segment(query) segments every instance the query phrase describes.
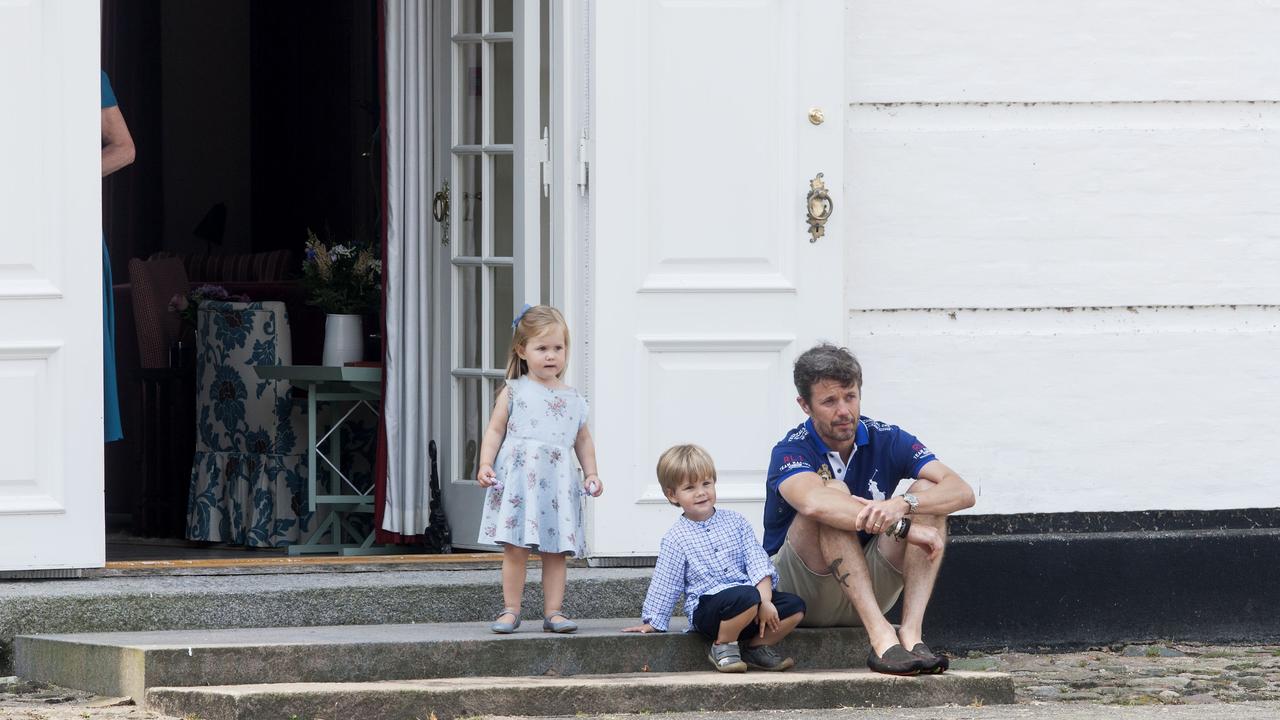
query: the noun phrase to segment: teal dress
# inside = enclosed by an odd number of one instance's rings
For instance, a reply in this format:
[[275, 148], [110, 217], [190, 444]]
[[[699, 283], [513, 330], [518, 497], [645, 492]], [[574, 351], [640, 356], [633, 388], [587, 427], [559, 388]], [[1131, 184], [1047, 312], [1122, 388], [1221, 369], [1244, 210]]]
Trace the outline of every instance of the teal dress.
[[[104, 424], [105, 443], [123, 439], [122, 425], [120, 415], [115, 356], [115, 333], [113, 291], [113, 285], [110, 261], [104, 233], [102, 237], [103, 312]], [[107, 75], [104, 70], [101, 74], [101, 105], [103, 109], [118, 105]]]

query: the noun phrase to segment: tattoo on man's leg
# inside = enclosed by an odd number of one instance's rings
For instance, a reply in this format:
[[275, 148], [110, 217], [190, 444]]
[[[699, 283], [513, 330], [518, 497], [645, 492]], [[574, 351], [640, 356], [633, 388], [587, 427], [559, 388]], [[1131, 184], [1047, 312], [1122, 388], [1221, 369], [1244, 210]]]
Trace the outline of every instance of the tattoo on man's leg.
[[839, 572], [839, 567], [843, 561], [843, 557], [837, 557], [832, 562], [826, 571], [838, 580], [838, 582], [843, 586], [848, 587], [847, 580], [849, 576], [848, 572], [841, 574]]

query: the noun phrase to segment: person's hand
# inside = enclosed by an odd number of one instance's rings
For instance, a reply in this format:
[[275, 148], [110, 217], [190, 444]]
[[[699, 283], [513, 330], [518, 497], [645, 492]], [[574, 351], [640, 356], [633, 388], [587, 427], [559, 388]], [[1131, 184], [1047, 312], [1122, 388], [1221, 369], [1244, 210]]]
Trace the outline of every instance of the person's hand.
[[490, 464], [482, 464], [477, 473], [477, 480], [480, 486], [487, 488], [497, 484], [497, 479], [496, 474], [493, 468]]
[[932, 560], [938, 557], [944, 546], [941, 535], [936, 528], [921, 524], [912, 524], [907, 534], [906, 541], [926, 551], [928, 558]]
[[775, 605], [770, 601], [763, 601], [758, 605], [757, 622], [759, 629], [759, 636], [763, 637], [767, 630], [777, 630], [780, 624], [780, 620], [778, 611]]
[[907, 513], [903, 507], [906, 503], [897, 497], [884, 500], [878, 500], [867, 503], [859, 513], [856, 519], [856, 529], [871, 534], [878, 534], [889, 531]]
[[586, 493], [592, 497], [599, 497], [603, 491], [603, 484], [598, 475], [593, 473], [585, 477], [583, 486]]
[[648, 623], [645, 623], [641, 625], [628, 627], [622, 629], [622, 632], [627, 633], [648, 633], [659, 632]]

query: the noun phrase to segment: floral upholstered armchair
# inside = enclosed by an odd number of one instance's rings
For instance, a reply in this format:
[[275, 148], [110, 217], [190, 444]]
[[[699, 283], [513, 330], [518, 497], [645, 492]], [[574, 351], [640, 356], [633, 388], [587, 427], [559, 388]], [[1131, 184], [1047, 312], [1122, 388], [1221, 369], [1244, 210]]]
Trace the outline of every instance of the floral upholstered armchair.
[[187, 539], [266, 547], [288, 546], [303, 541], [319, 520], [308, 510], [306, 422], [303, 404], [291, 397], [289, 382], [259, 379], [253, 366], [291, 364], [291, 341], [288, 319], [283, 302], [203, 302], [199, 305], [196, 343], [197, 433], [187, 512]]

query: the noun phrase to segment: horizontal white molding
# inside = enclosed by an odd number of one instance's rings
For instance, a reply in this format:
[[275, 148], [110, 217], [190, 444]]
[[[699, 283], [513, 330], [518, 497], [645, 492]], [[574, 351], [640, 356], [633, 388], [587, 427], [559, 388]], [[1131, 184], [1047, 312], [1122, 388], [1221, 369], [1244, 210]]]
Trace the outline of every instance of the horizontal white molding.
[[846, 114], [846, 126], [850, 132], [940, 132], [1016, 130], [1113, 130], [1155, 130], [1196, 129], [1259, 130], [1280, 128], [1280, 101], [1128, 101], [1124, 102], [951, 102], [929, 103], [851, 103]]
[[[765, 494], [764, 480], [767, 473], [767, 466], [761, 461], [760, 483], [716, 483], [717, 504], [721, 504], [733, 502], [759, 502], [764, 500]], [[635, 502], [642, 505], [671, 505], [663, 493], [660, 485], [655, 482], [648, 485], [640, 496]]]
[[780, 274], [770, 274], [752, 275], [744, 274], [680, 273], [648, 274], [636, 292], [648, 293], [796, 293], [796, 288], [792, 282]]
[[6, 344], [0, 344], [0, 361], [9, 360], [44, 359], [51, 356], [63, 346], [61, 342], [15, 342]]
[[47, 495], [7, 495], [0, 491], [0, 516], [51, 514], [62, 514], [66, 512], [65, 505], [55, 498]]
[[637, 338], [651, 352], [755, 352], [779, 350], [795, 342], [795, 336], [779, 335], [765, 335], [753, 336], [749, 335], [731, 336], [701, 335], [641, 335]]
[[1134, 334], [1157, 333], [1280, 333], [1280, 305], [1252, 306], [1160, 306], [1009, 308], [1005, 309], [957, 308], [884, 310], [851, 310], [849, 314], [849, 332], [852, 337], [867, 335], [947, 335], [960, 336]]

